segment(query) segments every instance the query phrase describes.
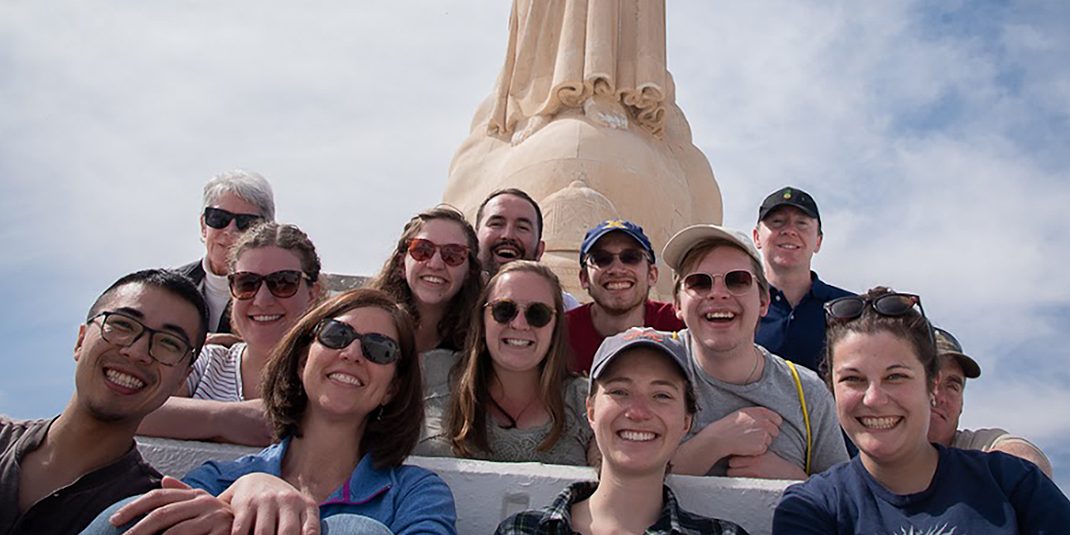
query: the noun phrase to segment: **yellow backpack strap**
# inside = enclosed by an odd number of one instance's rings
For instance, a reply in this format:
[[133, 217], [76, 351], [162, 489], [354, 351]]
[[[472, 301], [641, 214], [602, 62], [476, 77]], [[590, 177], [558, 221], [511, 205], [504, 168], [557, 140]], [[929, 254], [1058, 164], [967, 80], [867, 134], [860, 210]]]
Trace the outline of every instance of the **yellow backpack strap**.
[[785, 359], [785, 362], [788, 366], [792, 374], [795, 384], [802, 411], [806, 434], [805, 473], [810, 476], [811, 472], [812, 434], [809, 414], [799, 374], [794, 363]]

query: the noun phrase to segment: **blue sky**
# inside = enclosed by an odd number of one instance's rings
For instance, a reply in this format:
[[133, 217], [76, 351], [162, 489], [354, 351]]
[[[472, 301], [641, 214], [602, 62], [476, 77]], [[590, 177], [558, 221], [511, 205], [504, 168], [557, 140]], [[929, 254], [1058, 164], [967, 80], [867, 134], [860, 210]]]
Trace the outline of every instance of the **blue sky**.
[[[78, 2], [0, 3], [0, 244], [6, 252], [0, 259], [0, 333], [8, 346], [0, 358], [0, 413], [38, 418], [59, 412], [72, 389], [71, 348], [88, 304], [117, 276], [141, 267], [187, 263], [201, 254], [197, 223], [201, 185], [216, 172], [240, 166], [260, 171], [274, 184], [280, 220], [297, 223], [314, 237], [328, 271], [366, 274], [376, 271], [408, 216], [439, 201], [451, 156], [464, 138], [476, 106], [490, 91], [504, 56], [509, 2], [346, 2], [272, 3], [196, 1], [162, 5], [114, 0], [90, 5]], [[822, 208], [826, 236], [815, 267], [827, 281], [858, 291], [879, 284], [920, 293], [933, 320], [955, 333], [985, 370], [967, 389], [967, 427], [1003, 427], [1032, 438], [1051, 454], [1064, 489], [1070, 479], [1070, 408], [1070, 363], [1063, 339], [1070, 320], [1069, 242], [1064, 208], [1070, 202], [1070, 6], [1061, 1], [983, 2], [673, 2], [668, 7], [668, 62], [697, 146], [708, 156], [723, 193], [726, 225], [750, 229], [762, 197], [787, 183], [811, 191]]]

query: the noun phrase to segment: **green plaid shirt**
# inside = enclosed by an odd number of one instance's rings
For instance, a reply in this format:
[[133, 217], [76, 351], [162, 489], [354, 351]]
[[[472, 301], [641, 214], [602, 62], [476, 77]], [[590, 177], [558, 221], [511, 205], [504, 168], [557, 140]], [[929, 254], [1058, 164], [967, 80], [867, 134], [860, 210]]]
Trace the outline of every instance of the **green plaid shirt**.
[[[530, 510], [515, 514], [504, 520], [497, 528], [495, 535], [571, 535], [575, 533], [571, 528], [571, 506], [589, 498], [597, 487], [597, 482], [585, 481], [572, 484], [556, 497], [552, 504], [539, 510]], [[645, 535], [748, 535], [743, 528], [731, 522], [694, 515], [680, 508], [669, 486], [663, 486], [663, 506], [661, 514], [657, 522], [645, 531]]]

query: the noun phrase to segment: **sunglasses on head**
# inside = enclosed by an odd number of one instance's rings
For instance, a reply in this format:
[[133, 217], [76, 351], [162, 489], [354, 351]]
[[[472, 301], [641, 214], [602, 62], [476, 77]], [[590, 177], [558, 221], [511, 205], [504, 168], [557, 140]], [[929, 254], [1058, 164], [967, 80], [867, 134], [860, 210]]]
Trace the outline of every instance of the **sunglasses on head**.
[[325, 319], [318, 324], [315, 330], [316, 340], [322, 345], [330, 349], [339, 350], [346, 348], [355, 340], [359, 340], [362, 354], [365, 359], [377, 364], [387, 364], [397, 361], [400, 356], [400, 348], [398, 342], [387, 336], [377, 333], [358, 333], [347, 323], [334, 319]]
[[243, 231], [247, 229], [263, 219], [259, 214], [236, 214], [222, 209], [211, 207], [206, 207], [204, 213], [204, 221], [207, 226], [216, 229], [226, 229], [232, 220], [234, 219], [237, 229]]
[[419, 262], [423, 262], [432, 258], [437, 250], [441, 257], [443, 262], [449, 266], [454, 267], [461, 265], [467, 260], [469, 252], [468, 245], [452, 244], [439, 245], [427, 239], [415, 238], [409, 240], [407, 251], [410, 257]]
[[522, 310], [527, 324], [535, 328], [540, 328], [549, 324], [556, 313], [553, 308], [543, 303], [537, 302], [530, 303], [525, 306], [508, 299], [502, 299], [485, 304], [485, 307], [490, 308], [492, 317], [497, 323], [505, 325], [511, 322]]
[[610, 267], [615, 259], [619, 259], [622, 264], [629, 266], [636, 266], [648, 258], [646, 253], [637, 249], [626, 249], [618, 253], [612, 253], [602, 250], [595, 250], [588, 254], [586, 259], [588, 264], [603, 269]]
[[689, 292], [702, 295], [707, 294], [713, 290], [716, 278], [721, 277], [727, 290], [734, 295], [742, 295], [751, 289], [755, 281], [755, 276], [750, 271], [739, 269], [720, 274], [712, 274], [701, 272], [691, 273], [684, 278], [682, 284], [684, 289]]
[[230, 293], [235, 299], [246, 300], [254, 298], [258, 291], [262, 282], [266, 283], [270, 293], [277, 298], [287, 298], [296, 294], [299, 288], [302, 279], [312, 282], [303, 272], [295, 270], [281, 270], [265, 275], [249, 272], [236, 272], [228, 275]]
[[909, 314], [916, 305], [922, 319], [926, 324], [930, 340], [935, 348], [935, 336], [932, 326], [928, 321], [918, 295], [902, 293], [886, 293], [871, 299], [858, 296], [847, 296], [830, 301], [825, 304], [827, 323], [842, 323], [854, 320], [862, 316], [870, 305], [877, 314], [887, 317], [901, 317]]

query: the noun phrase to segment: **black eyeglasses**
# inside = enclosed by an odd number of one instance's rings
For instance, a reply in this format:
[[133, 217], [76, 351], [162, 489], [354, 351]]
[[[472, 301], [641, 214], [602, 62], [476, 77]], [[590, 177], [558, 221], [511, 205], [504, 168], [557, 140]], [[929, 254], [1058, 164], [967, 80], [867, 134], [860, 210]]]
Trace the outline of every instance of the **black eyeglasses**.
[[901, 317], [909, 314], [916, 305], [920, 314], [921, 319], [925, 322], [930, 339], [934, 347], [936, 346], [934, 330], [932, 326], [928, 321], [919, 296], [915, 294], [897, 293], [886, 293], [871, 299], [858, 296], [846, 296], [825, 303], [826, 318], [828, 323], [841, 323], [854, 320], [862, 316], [868, 306], [872, 307], [877, 314], [888, 317]]
[[595, 250], [588, 254], [586, 260], [588, 264], [603, 269], [610, 267], [615, 259], [619, 259], [622, 264], [629, 266], [634, 266], [638, 265], [644, 260], [649, 259], [646, 253], [637, 249], [626, 249], [618, 253], [612, 253], [602, 250]]
[[377, 333], [358, 333], [347, 323], [334, 319], [325, 319], [318, 324], [315, 330], [316, 340], [322, 345], [330, 349], [339, 350], [346, 348], [355, 340], [359, 340], [363, 357], [372, 362], [383, 365], [397, 361], [400, 356], [400, 350], [398, 342], [387, 336]]
[[254, 298], [258, 291], [262, 282], [266, 283], [270, 293], [277, 298], [287, 298], [296, 294], [300, 286], [300, 281], [304, 279], [310, 283], [314, 282], [302, 272], [295, 270], [281, 270], [265, 275], [249, 272], [236, 272], [228, 275], [230, 293], [235, 299], [246, 300]]
[[233, 219], [236, 223], [237, 229], [242, 231], [246, 230], [253, 225], [263, 219], [259, 214], [236, 214], [222, 209], [211, 207], [206, 207], [204, 211], [204, 221], [207, 226], [216, 229], [225, 229]]
[[87, 322], [91, 324], [100, 317], [99, 327], [101, 331], [101, 336], [106, 342], [127, 348], [132, 345], [143, 335], [148, 333], [149, 337], [148, 355], [161, 364], [168, 366], [175, 366], [184, 360], [186, 356], [192, 354], [193, 348], [189, 342], [177, 334], [158, 330], [148, 327], [138, 320], [123, 313], [107, 311], [99, 313]]
[[682, 286], [688, 292], [699, 295], [705, 295], [712, 291], [716, 277], [722, 277], [726, 288], [733, 295], [743, 295], [753, 287], [755, 278], [752, 272], [745, 270], [733, 270], [722, 274], [712, 274], [701, 272], [691, 273], [683, 279]]
[[533, 302], [526, 305], [521, 305], [509, 299], [501, 299], [483, 305], [491, 310], [491, 315], [496, 322], [504, 325], [510, 323], [523, 310], [525, 320], [531, 327], [538, 328], [544, 327], [551, 322], [555, 314], [554, 308], [540, 302]]

